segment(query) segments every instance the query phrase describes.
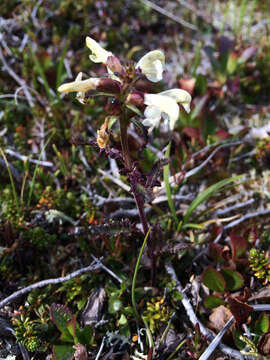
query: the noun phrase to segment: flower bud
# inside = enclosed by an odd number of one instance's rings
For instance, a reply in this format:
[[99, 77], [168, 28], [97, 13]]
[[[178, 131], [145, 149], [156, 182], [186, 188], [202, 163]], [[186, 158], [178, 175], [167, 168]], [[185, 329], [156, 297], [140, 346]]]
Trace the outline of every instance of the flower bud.
[[144, 95], [142, 93], [138, 92], [133, 92], [128, 95], [126, 99], [126, 103], [129, 104], [133, 105], [140, 109], [144, 107]]
[[106, 112], [111, 115], [120, 115], [122, 111], [122, 105], [120, 101], [118, 99], [114, 98], [115, 99], [110, 100], [107, 104], [105, 108]]
[[121, 90], [121, 83], [118, 81], [108, 78], [100, 78], [99, 81], [98, 85], [96, 88], [96, 90], [102, 92], [115, 94], [119, 94]]
[[119, 73], [120, 75], [124, 71], [122, 66], [119, 60], [115, 55], [108, 56], [106, 64], [109, 69], [114, 73]]

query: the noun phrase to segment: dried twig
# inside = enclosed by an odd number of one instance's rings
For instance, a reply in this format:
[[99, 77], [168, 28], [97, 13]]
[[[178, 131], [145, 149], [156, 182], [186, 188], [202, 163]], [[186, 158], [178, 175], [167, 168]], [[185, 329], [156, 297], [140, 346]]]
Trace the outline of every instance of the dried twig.
[[[238, 145], [243, 144], [243, 141], [234, 141], [236, 142], [224, 143], [222, 144], [217, 147], [200, 165], [186, 172], [183, 177], [183, 180], [185, 180], [192, 176], [196, 174], [205, 167], [208, 163], [220, 149], [228, 147], [230, 147]], [[182, 171], [172, 176], [170, 176], [169, 181], [171, 186], [177, 185], [175, 179], [182, 176], [184, 172], [184, 168]], [[203, 149], [202, 149], [192, 156], [194, 157], [203, 151], [207, 151], [212, 146], [208, 146]], [[159, 186], [154, 188], [154, 193], [160, 193], [161, 190]], [[165, 189], [165, 184], [163, 181], [161, 185], [162, 189]]]
[[[183, 295], [182, 303], [191, 322], [194, 325], [199, 324], [201, 333], [209, 340], [212, 340], [208, 347], [198, 360], [207, 360], [218, 345], [222, 352], [230, 356], [235, 359], [239, 359], [243, 360], [244, 356], [240, 352], [225, 345], [220, 341], [226, 332], [234, 322], [234, 317], [231, 317], [228, 322], [224, 325], [223, 329], [214, 337], [207, 328], [205, 328], [202, 324], [197, 318], [195, 313], [186, 294], [185, 294], [182, 286], [176, 275], [175, 271], [171, 263], [167, 263], [165, 266], [168, 273], [171, 277], [171, 279], [175, 282], [177, 290]], [[254, 311], [270, 311], [270, 304], [260, 304], [258, 305], [251, 305]]]
[[253, 218], [260, 216], [264, 216], [265, 215], [270, 214], [270, 208], [266, 209], [265, 209], [255, 212], [249, 213], [245, 215], [239, 219], [236, 220], [230, 223], [225, 226], [224, 225], [223, 231], [231, 228], [234, 227], [247, 220]]
[[[183, 297], [181, 301], [191, 322], [194, 326], [197, 324], [199, 325], [201, 333], [209, 340], [211, 341], [215, 338], [214, 337], [207, 328], [206, 329], [200, 321], [199, 321], [187, 296], [183, 291], [183, 288], [180, 282], [177, 277], [174, 269], [171, 263], [167, 263], [165, 266], [168, 273], [171, 277], [171, 279], [175, 282], [177, 290], [181, 293]], [[244, 360], [244, 358], [242, 354], [238, 351], [227, 346], [220, 342], [218, 343], [219, 347], [221, 351], [227, 355], [231, 356], [232, 358], [237, 359]]]
[[[222, 338], [233, 323], [235, 319], [234, 319], [233, 315], [224, 326], [221, 330], [212, 341], [204, 352], [200, 357], [199, 360], [205, 360], [209, 359], [211, 355], [220, 342]], [[270, 305], [268, 304], [261, 304], [259, 305], [252, 305], [254, 311], [269, 311], [270, 309]], [[246, 324], [243, 324], [243, 327], [247, 329], [244, 330], [248, 333], [248, 337], [252, 336], [251, 335], [248, 328], [247, 328]]]
[[[137, 208], [131, 209], [126, 209], [120, 208], [113, 212], [108, 215], [107, 218], [112, 219], [119, 218], [117, 219], [128, 218], [132, 218], [137, 217], [139, 216], [139, 212]], [[145, 211], [147, 214], [150, 210], [150, 208], [146, 208]]]
[[215, 212], [215, 216], [220, 216], [236, 210], [240, 209], [244, 207], [249, 206], [255, 202], [255, 198], [254, 200], [253, 198], [241, 203], [236, 203], [235, 205], [228, 207], [224, 209], [220, 209]]
[[113, 182], [119, 186], [126, 191], [130, 193], [131, 192], [130, 187], [121, 181], [120, 179], [116, 178], [108, 173], [101, 169], [98, 169], [98, 172], [103, 175], [103, 176], [108, 178]]
[[1, 301], [0, 302], [0, 308], [1, 308], [15, 300], [16, 298], [25, 294], [37, 288], [40, 288], [46, 286], [50, 284], [56, 284], [64, 282], [76, 277], [86, 272], [93, 271], [104, 267], [100, 261], [101, 260], [94, 258], [97, 259], [93, 261], [89, 266], [82, 268], [67, 275], [63, 277], [56, 278], [43, 280], [26, 287], [15, 292], [6, 298]]
[[44, 161], [32, 159], [27, 156], [23, 155], [20, 154], [10, 149], [5, 149], [4, 152], [9, 155], [14, 156], [14, 157], [23, 161], [28, 161], [33, 163], [38, 164], [42, 166], [51, 167], [53, 167], [53, 163], [48, 161]]
[[113, 277], [121, 284], [123, 281], [122, 279], [118, 277], [118, 276], [102, 263], [100, 259], [96, 258], [92, 253], [91, 256], [93, 258], [95, 263], [101, 268]]
[[[154, 153], [160, 159], [164, 158], [164, 154], [159, 150], [153, 146], [148, 142], [146, 145], [146, 147]], [[134, 130], [130, 129], [128, 130], [128, 134], [129, 134], [141, 145], [143, 144], [143, 140]]]
[[220, 149], [233, 146], [239, 145], [243, 143], [242, 141], [238, 141], [236, 142], [226, 143], [219, 146], [209, 155], [207, 159], [203, 161], [200, 165], [189, 171], [185, 174], [185, 179], [186, 179], [194, 175], [200, 171], [214, 156]]
[[206, 360], [208, 359], [219, 344], [220, 343], [222, 338], [233, 323], [234, 321], [234, 317], [232, 316], [227, 322], [221, 330], [215, 337], [204, 352], [200, 357], [199, 360]]
[[[8, 161], [8, 165], [12, 175], [16, 182], [19, 183], [21, 182], [21, 175], [17, 169], [10, 163]], [[2, 167], [6, 168], [6, 163], [2, 157], [0, 157], [0, 166], [4, 166]]]
[[3, 70], [6, 70], [13, 79], [22, 87], [29, 105], [30, 107], [34, 107], [34, 102], [32, 97], [30, 93], [24, 80], [19, 77], [11, 68], [6, 61], [4, 56], [3, 53], [1, 46], [0, 47], [0, 60], [2, 61], [3, 65]]
[[[133, 198], [123, 197], [105, 198], [101, 196], [96, 194], [95, 196], [94, 194], [95, 204], [97, 206], [102, 206], [106, 204], [110, 204], [131, 203], [135, 203], [135, 201]], [[85, 190], [84, 186], [83, 189]]]
[[105, 335], [102, 339], [102, 341], [99, 349], [97, 354], [95, 358], [95, 360], [98, 360], [99, 359], [102, 352], [103, 348], [105, 344], [105, 341], [106, 337]]
[[[251, 218], [252, 218], [265, 215], [270, 214], [270, 209], [265, 209], [257, 212], [249, 213], [236, 220], [235, 220], [228, 224], [223, 227], [221, 231], [217, 236], [213, 242], [216, 244], [218, 243], [224, 234], [226, 230], [230, 229]], [[194, 261], [198, 261], [199, 258], [207, 253], [209, 251], [206, 249], [204, 249], [200, 252], [199, 252], [193, 260]]]
[[141, 0], [141, 1], [154, 10], [165, 16], [183, 26], [188, 28], [192, 30], [198, 31], [198, 28], [192, 24], [189, 23], [177, 16], [176, 16], [173, 14], [164, 9], [159, 6], [148, 0]]

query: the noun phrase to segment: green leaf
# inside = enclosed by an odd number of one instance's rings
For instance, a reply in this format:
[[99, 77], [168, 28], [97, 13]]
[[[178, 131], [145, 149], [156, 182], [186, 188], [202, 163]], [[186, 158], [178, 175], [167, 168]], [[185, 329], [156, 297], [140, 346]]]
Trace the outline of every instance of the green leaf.
[[185, 215], [183, 219], [183, 225], [185, 225], [193, 212], [201, 203], [207, 200], [221, 189], [227, 185], [232, 182], [240, 179], [243, 175], [239, 175], [241, 176], [236, 176], [222, 180], [208, 188], [196, 197], [187, 210]]
[[69, 360], [73, 359], [73, 356], [75, 351], [72, 346], [73, 345], [54, 345], [53, 348], [54, 356], [56, 360]]
[[247, 249], [247, 243], [246, 239], [241, 236], [234, 234], [231, 233], [229, 236], [230, 236], [230, 240], [232, 252], [232, 259], [235, 260], [245, 254], [245, 253]]
[[238, 64], [238, 57], [233, 51], [228, 57], [227, 66], [227, 70], [228, 74], [232, 74], [236, 71]]
[[145, 143], [146, 144], [148, 140], [148, 132], [146, 128], [142, 123], [142, 122], [133, 117], [130, 120], [138, 130], [143, 137], [143, 139]]
[[59, 166], [61, 171], [63, 175], [63, 176], [67, 176], [69, 172], [68, 171], [64, 158], [62, 154], [57, 148], [55, 144], [53, 144], [52, 147], [54, 151], [58, 158], [59, 162]]
[[86, 347], [90, 346], [94, 343], [93, 328], [93, 327], [89, 325], [85, 325], [83, 329], [77, 329], [77, 336], [80, 344], [85, 345]]
[[209, 246], [209, 254], [212, 259], [213, 259], [215, 263], [223, 263], [224, 261], [224, 259], [222, 255], [223, 249], [220, 245], [214, 243], [210, 243]]
[[203, 284], [209, 288], [209, 289], [214, 291], [221, 292], [225, 291], [226, 285], [226, 283], [222, 275], [216, 270], [213, 267], [209, 266], [204, 271], [202, 276], [202, 280]]
[[212, 68], [215, 73], [218, 73], [220, 70], [220, 64], [217, 60], [214, 55], [214, 48], [210, 46], [205, 46], [204, 50], [210, 61], [211, 62]]
[[246, 345], [241, 339], [240, 341], [240, 336], [242, 335], [241, 331], [240, 331], [236, 329], [233, 332], [233, 339], [235, 344], [239, 350], [242, 350]]
[[109, 301], [109, 305], [108, 307], [109, 313], [113, 314], [118, 312], [121, 309], [122, 305], [123, 305], [121, 300], [117, 298], [110, 298]]
[[213, 295], [208, 295], [204, 300], [204, 306], [210, 309], [216, 308], [217, 307], [221, 305], [224, 305], [224, 300], [218, 297]]
[[67, 329], [73, 338], [74, 343], [77, 344], [79, 342], [77, 336], [77, 328], [79, 328], [78, 324], [77, 324], [75, 316], [72, 316], [71, 319], [66, 322]]
[[123, 325], [122, 326], [127, 324], [127, 319], [125, 315], [123, 314], [121, 314], [120, 319], [118, 321], [119, 325]]
[[72, 342], [73, 344], [73, 338], [69, 331], [67, 327], [67, 323], [72, 317], [73, 316], [69, 309], [63, 305], [55, 303], [51, 305], [50, 310], [50, 317], [53, 323], [57, 326], [58, 330], [62, 333], [61, 338], [62, 341]]
[[226, 282], [226, 288], [229, 290], [234, 291], [240, 289], [244, 284], [244, 279], [240, 273], [234, 270], [227, 268], [221, 270], [221, 273]]
[[255, 326], [255, 333], [259, 335], [261, 335], [269, 331], [269, 318], [268, 314], [264, 313], [262, 313], [261, 315], [260, 313], [259, 319], [256, 321]]
[[184, 225], [183, 228], [184, 229], [189, 229], [187, 228], [202, 230], [204, 229], [204, 226], [200, 225], [201, 224], [188, 223]]
[[207, 80], [206, 76], [202, 75], [203, 74], [198, 74], [196, 80], [195, 86], [196, 92], [197, 90], [200, 95], [201, 95], [205, 94], [207, 90]]
[[54, 97], [51, 92], [44, 70], [38, 58], [30, 45], [28, 47], [29, 49], [34, 62], [35, 67], [37, 71], [42, 79], [43, 83], [45, 89], [49, 100], [52, 102], [54, 101]]
[[32, 179], [30, 188], [27, 203], [27, 207], [31, 206], [30, 205], [32, 195], [38, 170], [41, 158], [42, 158], [43, 153], [45, 150], [47, 146], [53, 137], [54, 137], [55, 133], [54, 130], [47, 140], [41, 151], [39, 155], [37, 164], [36, 164]]
[[[174, 220], [176, 224], [177, 225], [179, 221], [177, 216], [174, 204], [172, 197], [170, 184], [169, 181], [169, 164], [163, 167], [163, 177], [165, 185], [165, 189], [168, 201], [168, 204], [171, 212], [173, 216]], [[171, 146], [171, 141], [170, 141], [166, 150], [165, 154], [165, 158], [168, 159], [169, 159]]]
[[139, 116], [142, 117], [143, 115], [139, 109], [135, 106], [131, 104], [126, 104], [127, 109], [128, 108]]
[[190, 115], [190, 119], [192, 120], [196, 119], [199, 114], [200, 114], [209, 98], [210, 97], [206, 94], [207, 95], [202, 96], [198, 102], [197, 102]]

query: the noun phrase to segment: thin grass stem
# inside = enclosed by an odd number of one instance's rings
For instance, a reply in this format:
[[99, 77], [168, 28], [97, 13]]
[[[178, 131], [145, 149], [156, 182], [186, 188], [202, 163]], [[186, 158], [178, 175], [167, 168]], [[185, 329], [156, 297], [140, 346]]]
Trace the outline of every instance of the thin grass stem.
[[17, 193], [15, 186], [14, 180], [11, 172], [10, 167], [5, 154], [1, 147], [0, 148], [0, 153], [3, 158], [6, 165], [9, 176], [12, 189], [14, 201], [16, 205], [17, 212], [20, 214], [21, 212], [20, 206]]
[[35, 182], [36, 176], [37, 176], [37, 172], [41, 159], [43, 151], [44, 151], [51, 140], [55, 134], [55, 132], [53, 132], [46, 142], [42, 149], [38, 158], [38, 161], [35, 167], [35, 168], [31, 184], [28, 197], [27, 203], [27, 207], [29, 207], [31, 200], [32, 195]]
[[[168, 201], [169, 207], [173, 216], [176, 225], [179, 223], [175, 208], [172, 198], [171, 189], [169, 181], [169, 164], [163, 167], [163, 175], [165, 187], [165, 189]], [[169, 159], [171, 146], [171, 141], [170, 141], [166, 150], [165, 154], [165, 158]]]
[[148, 237], [150, 233], [151, 228], [150, 227], [145, 237], [142, 245], [138, 256], [135, 268], [132, 282], [131, 297], [132, 305], [136, 319], [139, 320], [140, 320], [140, 316], [137, 309], [135, 297], [135, 291], [137, 276], [141, 259], [143, 253]]

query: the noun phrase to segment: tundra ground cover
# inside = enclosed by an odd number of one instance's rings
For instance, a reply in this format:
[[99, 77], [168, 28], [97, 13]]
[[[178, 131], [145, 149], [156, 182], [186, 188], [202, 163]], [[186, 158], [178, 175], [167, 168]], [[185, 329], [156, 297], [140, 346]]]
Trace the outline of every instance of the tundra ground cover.
[[[173, 359], [244, 358], [248, 355], [256, 358], [269, 355], [269, 184], [269, 92], [270, 88], [269, 9], [258, 1], [200, 2], [191, 4], [181, 1], [71, 1], [26, 1], [3, 1], [0, 6], [0, 105], [1, 218], [0, 223], [0, 356], [5, 359]], [[209, 346], [214, 334], [220, 333], [220, 340]]]

